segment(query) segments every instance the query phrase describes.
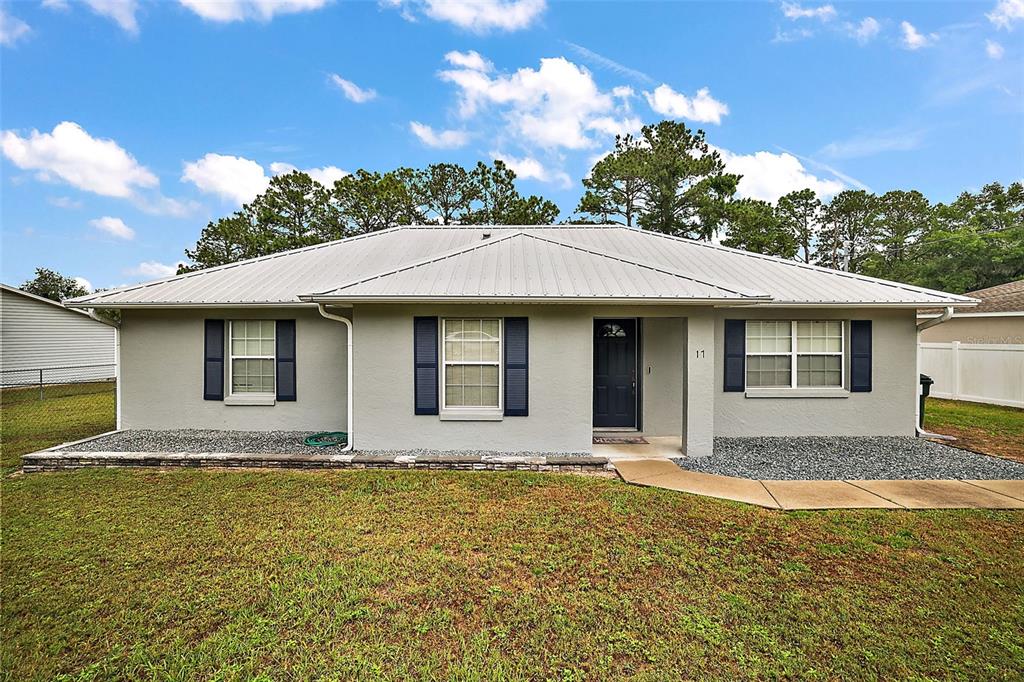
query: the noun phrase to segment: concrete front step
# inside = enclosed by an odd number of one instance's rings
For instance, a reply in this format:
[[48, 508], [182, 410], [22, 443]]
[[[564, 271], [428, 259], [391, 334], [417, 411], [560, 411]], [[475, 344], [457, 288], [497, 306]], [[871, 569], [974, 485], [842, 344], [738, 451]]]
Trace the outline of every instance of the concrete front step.
[[215, 467], [248, 468], [345, 469], [444, 469], [467, 470], [595, 472], [608, 470], [608, 459], [601, 457], [536, 456], [532, 457], [461, 455], [389, 455], [350, 453], [332, 454], [197, 453], [181, 452], [97, 452], [75, 451], [43, 451], [22, 456], [23, 469], [26, 473], [95, 467]]

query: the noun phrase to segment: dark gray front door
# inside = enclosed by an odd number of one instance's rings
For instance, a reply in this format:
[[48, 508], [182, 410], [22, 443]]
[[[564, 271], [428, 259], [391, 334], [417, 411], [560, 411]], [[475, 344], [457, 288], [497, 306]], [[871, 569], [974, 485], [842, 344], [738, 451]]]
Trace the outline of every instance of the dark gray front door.
[[594, 320], [594, 427], [636, 427], [637, 377], [637, 324], [635, 319], [618, 319], [614, 320]]

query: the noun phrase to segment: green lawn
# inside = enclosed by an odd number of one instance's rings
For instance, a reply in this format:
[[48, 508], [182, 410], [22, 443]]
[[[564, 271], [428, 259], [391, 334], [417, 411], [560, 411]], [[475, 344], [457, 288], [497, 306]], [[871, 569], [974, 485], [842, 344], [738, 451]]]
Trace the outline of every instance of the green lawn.
[[20, 389], [4, 390], [0, 395], [0, 472], [19, 466], [21, 455], [65, 442], [76, 440], [115, 429], [115, 396], [111, 385], [82, 384], [73, 386], [62, 393], [90, 390], [94, 392], [63, 395], [57, 392], [57, 387], [48, 387], [46, 400], [38, 400], [38, 389]]
[[667, 491], [628, 486], [616, 480], [568, 475], [465, 472], [359, 472], [89, 470], [3, 479], [0, 669], [7, 680], [65, 680], [612, 679], [1020, 679], [1024, 652], [1024, 513], [984, 511], [852, 511], [784, 513]]
[[1024, 409], [961, 401], [954, 401], [928, 398], [925, 412], [927, 429], [940, 433], [956, 436], [959, 440], [959, 445], [981, 452], [1007, 457], [1024, 462]]

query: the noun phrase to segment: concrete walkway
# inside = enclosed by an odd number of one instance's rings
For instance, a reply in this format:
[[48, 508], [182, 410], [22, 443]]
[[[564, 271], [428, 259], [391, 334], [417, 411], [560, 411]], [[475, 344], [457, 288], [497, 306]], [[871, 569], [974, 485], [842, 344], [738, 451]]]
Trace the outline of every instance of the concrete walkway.
[[723, 476], [689, 471], [664, 458], [616, 459], [611, 462], [622, 479], [629, 483], [749, 503], [772, 509], [795, 510], [813, 510], [847, 508], [932, 509], [955, 508], [1024, 509], [1024, 480], [987, 481], [929, 480], [861, 480], [841, 481], [781, 480], [756, 480]]

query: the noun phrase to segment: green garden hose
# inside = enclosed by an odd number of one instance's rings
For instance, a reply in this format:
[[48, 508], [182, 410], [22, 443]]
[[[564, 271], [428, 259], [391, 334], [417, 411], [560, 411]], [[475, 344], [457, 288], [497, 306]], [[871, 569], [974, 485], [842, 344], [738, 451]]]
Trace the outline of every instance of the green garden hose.
[[320, 432], [307, 437], [304, 441], [304, 445], [315, 447], [328, 447], [347, 444], [347, 432]]

